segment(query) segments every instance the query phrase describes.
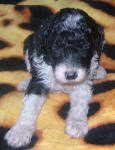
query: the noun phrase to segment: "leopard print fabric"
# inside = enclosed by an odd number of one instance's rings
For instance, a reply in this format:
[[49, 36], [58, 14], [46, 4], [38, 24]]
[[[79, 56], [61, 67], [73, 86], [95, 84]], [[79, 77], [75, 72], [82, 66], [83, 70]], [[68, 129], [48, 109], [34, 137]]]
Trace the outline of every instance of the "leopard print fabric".
[[102, 54], [100, 63], [107, 71], [107, 77], [103, 80], [95, 80], [94, 82], [93, 99], [91, 104], [89, 104], [88, 121], [90, 130], [86, 136], [76, 139], [72, 139], [64, 132], [65, 120], [70, 107], [68, 95], [64, 94], [49, 94], [47, 101], [44, 106], [37, 121], [36, 131], [32, 139], [31, 143], [27, 146], [22, 148], [18, 148], [17, 150], [54, 150], [52, 149], [59, 150], [104, 150], [102, 149], [111, 150], [115, 150], [115, 1], [111, 0], [46, 0], [6, 0], [0, 0], [0, 150], [16, 150], [13, 148], [9, 147], [3, 138], [8, 129], [12, 127], [15, 123], [20, 113], [22, 106], [22, 99], [24, 95], [24, 92], [18, 92], [16, 88], [19, 82], [20, 82], [30, 75], [27, 73], [24, 62], [23, 49], [23, 42], [26, 37], [36, 30], [36, 27], [45, 19], [62, 8], [68, 7], [81, 9], [85, 11], [92, 17], [100, 24], [104, 27], [106, 43]]

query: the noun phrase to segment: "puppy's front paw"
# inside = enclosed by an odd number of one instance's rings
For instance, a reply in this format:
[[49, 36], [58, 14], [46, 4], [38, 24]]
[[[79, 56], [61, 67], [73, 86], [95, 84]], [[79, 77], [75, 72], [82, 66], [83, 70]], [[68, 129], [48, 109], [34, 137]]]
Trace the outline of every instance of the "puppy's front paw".
[[15, 148], [18, 148], [19, 147], [28, 145], [30, 143], [34, 130], [30, 128], [26, 127], [25, 128], [23, 127], [14, 127], [10, 129], [6, 134], [4, 138], [7, 142], [8, 144], [9, 145]]
[[88, 130], [88, 125], [87, 121], [80, 120], [70, 119], [71, 120], [67, 120], [65, 129], [66, 133], [70, 135], [70, 136], [74, 138], [78, 138], [87, 134]]

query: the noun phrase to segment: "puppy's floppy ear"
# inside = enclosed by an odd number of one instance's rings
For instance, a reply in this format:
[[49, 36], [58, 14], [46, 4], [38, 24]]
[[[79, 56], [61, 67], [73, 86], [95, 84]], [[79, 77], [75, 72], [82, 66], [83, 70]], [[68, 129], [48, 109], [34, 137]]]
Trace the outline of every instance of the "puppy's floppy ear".
[[99, 56], [100, 58], [101, 52], [102, 52], [105, 41], [104, 36], [104, 30], [102, 26], [98, 25], [98, 27], [96, 35], [95, 45], [95, 49], [97, 52], [97, 53]]
[[32, 46], [31, 42], [33, 41], [33, 34], [30, 35], [25, 39], [24, 44], [24, 53], [25, 55], [26, 51], [29, 47], [30, 50]]

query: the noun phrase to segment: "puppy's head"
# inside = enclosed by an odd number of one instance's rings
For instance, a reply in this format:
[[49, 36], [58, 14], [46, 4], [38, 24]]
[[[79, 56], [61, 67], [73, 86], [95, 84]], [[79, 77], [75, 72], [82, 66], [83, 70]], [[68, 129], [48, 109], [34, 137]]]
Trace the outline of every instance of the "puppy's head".
[[91, 43], [86, 38], [82, 37], [77, 33], [79, 32], [66, 31], [64, 31], [57, 35], [55, 41], [53, 42], [51, 51], [50, 56], [56, 80], [62, 83], [66, 84], [73, 84], [84, 81], [87, 77], [89, 70], [92, 55], [91, 48]]
[[54, 73], [54, 76], [57, 81], [63, 84], [74, 84], [82, 82], [88, 77], [90, 70], [91, 60], [94, 54], [98, 53], [99, 56], [102, 47], [103, 35], [102, 28], [97, 24], [96, 24], [94, 20], [87, 15], [87, 14], [80, 10], [70, 9], [65, 9], [53, 16], [53, 19], [51, 19], [51, 25], [49, 25], [47, 43], [48, 43], [47, 48], [47, 55], [46, 59], [47, 63], [51, 65], [53, 69]]

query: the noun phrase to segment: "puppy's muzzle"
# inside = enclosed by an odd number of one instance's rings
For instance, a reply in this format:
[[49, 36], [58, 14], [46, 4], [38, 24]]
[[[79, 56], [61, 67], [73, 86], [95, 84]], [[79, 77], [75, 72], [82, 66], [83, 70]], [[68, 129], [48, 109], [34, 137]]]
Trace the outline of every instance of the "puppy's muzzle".
[[66, 80], [75, 80], [76, 79], [78, 75], [77, 76], [77, 72], [73, 71], [67, 71], [66, 73], [65, 71], [65, 76]]

